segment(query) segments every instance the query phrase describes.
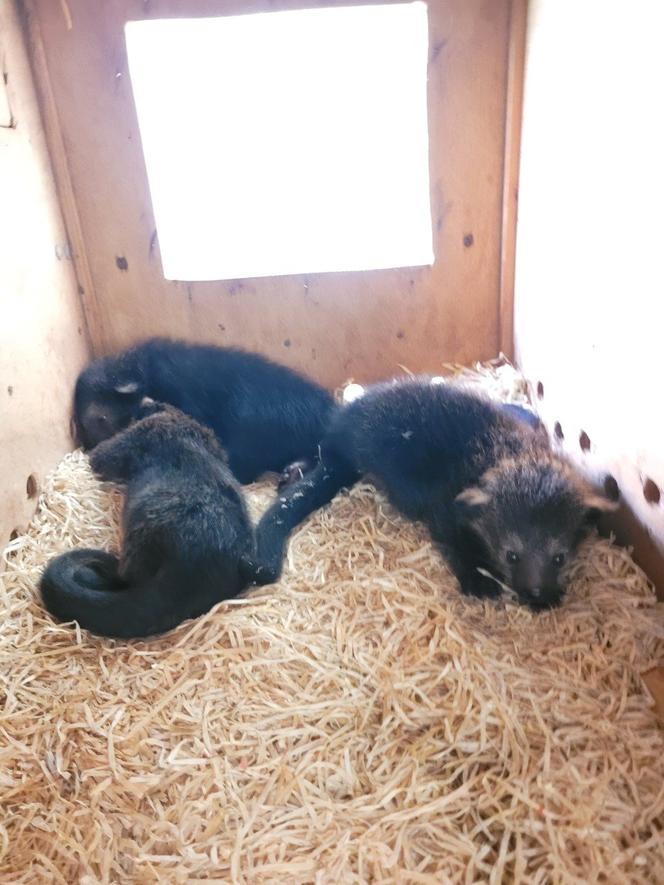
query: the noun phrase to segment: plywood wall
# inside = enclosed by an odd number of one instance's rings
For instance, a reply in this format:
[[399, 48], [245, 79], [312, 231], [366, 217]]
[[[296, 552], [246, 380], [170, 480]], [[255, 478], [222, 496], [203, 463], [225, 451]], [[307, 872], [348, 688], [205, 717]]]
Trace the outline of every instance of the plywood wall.
[[[35, 68], [64, 209], [78, 257], [77, 272], [96, 353], [106, 353], [150, 334], [164, 334], [255, 349], [304, 371], [331, 387], [350, 377], [367, 382], [399, 371], [399, 364], [414, 370], [435, 370], [445, 361], [470, 361], [494, 356], [511, 334], [511, 301], [501, 293], [501, 262], [504, 156], [508, 86], [519, 81], [508, 77], [511, 0], [434, 0], [428, 4], [430, 28], [429, 90], [432, 202], [436, 262], [433, 268], [295, 276], [210, 283], [177, 283], [164, 281], [127, 66], [123, 30], [126, 20], [184, 15], [215, 15], [311, 6], [301, 0], [192, 0], [185, 4], [171, 0], [106, 0], [102, 4], [83, 0], [24, 0], [35, 59]], [[187, 107], [173, 108], [173, 126], [186, 126]]]
[[25, 526], [36, 506], [40, 483], [44, 475], [71, 446], [70, 431], [71, 393], [76, 373], [88, 356], [89, 350], [71, 257], [57, 198], [28, 62], [14, 2], [0, 2], [0, 488], [0, 549], [15, 530]]
[[628, 4], [598, 0], [533, 0], [529, 11], [516, 260], [515, 333], [518, 360], [539, 392], [539, 408], [562, 445], [607, 490], [619, 495], [624, 507], [617, 529], [623, 538], [635, 544], [637, 558], [646, 566], [664, 593], [664, 412], [662, 408], [662, 352], [664, 289], [663, 237], [664, 177], [664, 130], [661, 125], [662, 87], [664, 80], [664, 4], [638, 0]]

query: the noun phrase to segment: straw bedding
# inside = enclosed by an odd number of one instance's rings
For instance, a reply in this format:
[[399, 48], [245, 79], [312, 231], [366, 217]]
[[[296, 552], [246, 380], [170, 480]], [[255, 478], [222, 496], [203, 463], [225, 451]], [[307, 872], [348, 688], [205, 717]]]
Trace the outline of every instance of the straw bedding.
[[[574, 567], [570, 595], [561, 610], [536, 616], [506, 600], [496, 604], [463, 598], [422, 529], [401, 520], [369, 484], [360, 485], [311, 518], [294, 537], [283, 581], [226, 604], [158, 640], [131, 643], [103, 640], [52, 622], [39, 605], [35, 587], [46, 559], [72, 546], [116, 546], [119, 494], [94, 480], [83, 454], [68, 455], [45, 484], [38, 512], [27, 533], [7, 548], [1, 585], [0, 672], [0, 881], [15, 883], [306, 883], [637, 882], [664, 882], [664, 741], [639, 673], [664, 657], [664, 618], [647, 581], [625, 552], [606, 540], [589, 540]], [[255, 514], [264, 508], [274, 490], [267, 482], [249, 489]]]

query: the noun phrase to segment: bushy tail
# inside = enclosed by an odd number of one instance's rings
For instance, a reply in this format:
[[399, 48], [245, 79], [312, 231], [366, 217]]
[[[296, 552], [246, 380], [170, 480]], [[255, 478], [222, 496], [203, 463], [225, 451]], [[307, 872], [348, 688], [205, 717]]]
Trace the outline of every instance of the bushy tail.
[[81, 626], [99, 635], [117, 638], [140, 638], [168, 631], [187, 619], [201, 615], [222, 599], [233, 595], [242, 589], [243, 582], [237, 572], [224, 574], [218, 567], [183, 570], [166, 566], [140, 585], [130, 586], [119, 577], [117, 558], [100, 550], [84, 549], [65, 553], [50, 562], [42, 576], [40, 590], [45, 607], [60, 621], [76, 620]]

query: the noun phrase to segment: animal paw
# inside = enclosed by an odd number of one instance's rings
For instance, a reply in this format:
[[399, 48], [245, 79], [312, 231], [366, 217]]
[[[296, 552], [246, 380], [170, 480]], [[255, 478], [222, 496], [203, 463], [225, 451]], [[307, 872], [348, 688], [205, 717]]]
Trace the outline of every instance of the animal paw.
[[240, 575], [247, 585], [266, 585], [276, 582], [280, 576], [281, 567], [280, 562], [277, 567], [258, 563], [255, 555], [250, 556], [241, 556], [239, 567]]
[[259, 530], [257, 537], [257, 549], [251, 561], [253, 580], [256, 584], [263, 585], [275, 583], [281, 576], [284, 551], [282, 539], [271, 537], [268, 532], [261, 534]]
[[277, 566], [271, 565], [255, 565], [254, 572], [254, 583], [260, 586], [272, 584], [277, 582], [279, 580], [281, 573], [281, 565]]
[[305, 473], [311, 469], [312, 465], [309, 461], [301, 460], [292, 463], [285, 467], [278, 479], [278, 490], [280, 491], [292, 485], [304, 477]]

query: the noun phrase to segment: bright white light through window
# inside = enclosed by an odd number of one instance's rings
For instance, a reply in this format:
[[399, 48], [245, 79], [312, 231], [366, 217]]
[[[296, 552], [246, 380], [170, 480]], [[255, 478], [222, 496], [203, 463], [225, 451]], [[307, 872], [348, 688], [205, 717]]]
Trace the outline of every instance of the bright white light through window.
[[429, 186], [426, 86], [428, 43], [426, 3], [318, 9], [201, 19], [177, 19], [131, 22], [125, 25], [129, 66], [166, 279], [203, 280], [423, 265], [433, 263]]

